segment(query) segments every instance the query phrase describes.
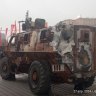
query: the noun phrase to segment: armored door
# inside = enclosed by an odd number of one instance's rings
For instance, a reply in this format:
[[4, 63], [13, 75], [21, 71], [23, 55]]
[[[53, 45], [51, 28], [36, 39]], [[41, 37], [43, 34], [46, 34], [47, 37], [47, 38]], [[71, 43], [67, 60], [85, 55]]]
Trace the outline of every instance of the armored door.
[[76, 53], [76, 57], [77, 55], [76, 59], [75, 63], [76, 61], [76, 68], [83, 71], [90, 71], [96, 69], [96, 65], [95, 64], [96, 60], [94, 60], [94, 51], [95, 53], [94, 47], [96, 44], [94, 42], [94, 37], [95, 39], [94, 33], [95, 35], [95, 29], [93, 27], [85, 26], [75, 26], [75, 35], [74, 33], [75, 38], [76, 50], [77, 48]]

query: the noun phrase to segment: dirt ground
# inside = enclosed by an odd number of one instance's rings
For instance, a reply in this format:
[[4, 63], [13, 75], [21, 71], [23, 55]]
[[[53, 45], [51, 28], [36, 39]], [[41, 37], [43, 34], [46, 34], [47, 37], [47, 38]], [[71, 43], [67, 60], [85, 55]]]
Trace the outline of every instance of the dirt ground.
[[[29, 80], [26, 78], [28, 78], [27, 74], [19, 74], [21, 75], [16, 75], [16, 81], [10, 81], [2, 80], [1, 76], [0, 79], [0, 96], [35, 96], [37, 95], [33, 95], [29, 88], [27, 80]], [[85, 89], [84, 93], [80, 92], [82, 91], [78, 92], [75, 90], [73, 90], [73, 87], [75, 86], [67, 84], [53, 85], [52, 86], [50, 93], [50, 95], [49, 95], [48, 94], [43, 96], [47, 96], [96, 96], [96, 81], [95, 79], [93, 86], [92, 86], [86, 90]]]

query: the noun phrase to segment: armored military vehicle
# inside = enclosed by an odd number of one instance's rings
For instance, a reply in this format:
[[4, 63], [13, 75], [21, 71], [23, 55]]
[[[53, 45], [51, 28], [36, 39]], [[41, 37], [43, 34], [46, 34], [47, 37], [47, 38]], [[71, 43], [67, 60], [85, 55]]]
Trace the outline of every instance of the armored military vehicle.
[[3, 52], [2, 57], [0, 60], [1, 78], [7, 80], [14, 80], [15, 78], [15, 74], [22, 73], [27, 73], [28, 75], [28, 80], [31, 91], [36, 94], [42, 94], [47, 93], [51, 86], [51, 83], [67, 83], [74, 84], [74, 89], [77, 90], [83, 90], [92, 85], [93, 84], [96, 72], [96, 58], [95, 60], [96, 54], [96, 37], [95, 39], [96, 33], [96, 28], [91, 26], [79, 25], [75, 25], [59, 24], [53, 27], [45, 28], [45, 20], [43, 19], [36, 19], [35, 22], [32, 22], [32, 18], [31, 20], [27, 15], [26, 18], [25, 22], [22, 26], [23, 32], [15, 34], [12, 35], [6, 48], [5, 49], [4, 54]]

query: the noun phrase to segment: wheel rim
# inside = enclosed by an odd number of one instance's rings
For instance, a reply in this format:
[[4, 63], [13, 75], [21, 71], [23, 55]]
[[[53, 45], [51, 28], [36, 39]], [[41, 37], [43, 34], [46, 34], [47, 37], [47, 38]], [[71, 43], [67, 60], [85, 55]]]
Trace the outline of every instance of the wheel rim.
[[33, 71], [32, 74], [32, 84], [33, 88], [36, 88], [38, 84], [39, 80], [38, 75], [36, 71]]
[[35, 72], [37, 71], [33, 72], [32, 76], [32, 80], [36, 81], [37, 79], [37, 72]]

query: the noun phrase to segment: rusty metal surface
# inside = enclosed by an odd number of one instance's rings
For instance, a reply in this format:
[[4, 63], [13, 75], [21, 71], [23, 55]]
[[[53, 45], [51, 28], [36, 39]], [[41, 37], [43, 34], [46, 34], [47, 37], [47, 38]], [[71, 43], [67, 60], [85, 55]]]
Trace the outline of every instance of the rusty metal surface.
[[[1, 76], [0, 79], [0, 96], [35, 96], [37, 95], [33, 95], [29, 88], [27, 81], [27, 77], [29, 77], [25, 74], [20, 74], [22, 75], [16, 75], [16, 81], [6, 81], [1, 79]], [[90, 91], [95, 91], [95, 92], [89, 92], [81, 94], [80, 93], [76, 94], [78, 93], [74, 93], [73, 87], [75, 87], [73, 85], [65, 84], [56, 85], [52, 85], [52, 92], [53, 94], [50, 93], [50, 95], [43, 95], [46, 96], [96, 96], [96, 83], [96, 79], [94, 83], [90, 88], [86, 89]]]

